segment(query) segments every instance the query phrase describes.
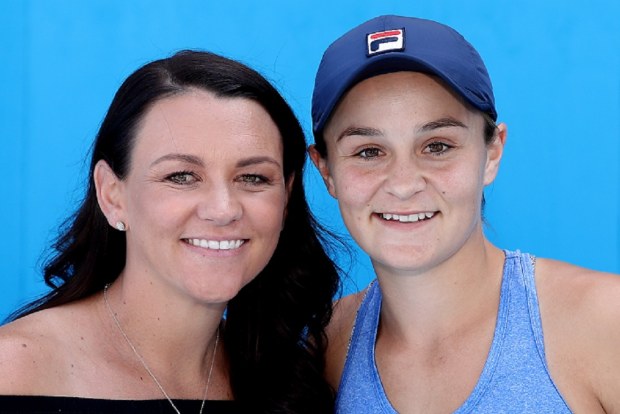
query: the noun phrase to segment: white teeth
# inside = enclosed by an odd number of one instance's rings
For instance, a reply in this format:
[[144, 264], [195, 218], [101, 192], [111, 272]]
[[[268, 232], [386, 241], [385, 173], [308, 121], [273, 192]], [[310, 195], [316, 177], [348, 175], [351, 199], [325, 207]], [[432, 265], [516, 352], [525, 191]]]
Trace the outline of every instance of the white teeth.
[[218, 241], [214, 240], [196, 239], [187, 239], [187, 242], [191, 245], [214, 250], [230, 250], [239, 248], [244, 242], [243, 240], [226, 240]]
[[402, 215], [386, 213], [381, 213], [381, 217], [386, 220], [404, 222], [415, 222], [433, 217], [435, 213], [431, 212], [425, 212], [423, 213], [418, 213], [407, 215]]

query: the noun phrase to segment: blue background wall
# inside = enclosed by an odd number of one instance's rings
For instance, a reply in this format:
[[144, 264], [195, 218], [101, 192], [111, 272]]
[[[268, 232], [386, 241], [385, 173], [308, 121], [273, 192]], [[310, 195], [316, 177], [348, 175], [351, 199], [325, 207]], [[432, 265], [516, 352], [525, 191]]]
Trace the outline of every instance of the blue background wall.
[[[310, 101], [314, 75], [324, 48], [344, 31], [375, 15], [388, 13], [413, 15], [442, 21], [456, 28], [477, 47], [487, 64], [494, 83], [500, 119], [508, 123], [509, 135], [506, 154], [497, 182], [487, 189], [487, 236], [501, 247], [525, 250], [596, 269], [620, 273], [620, 182], [620, 3], [614, 0], [567, 1], [559, 0], [534, 0], [510, 1], [486, 0], [383, 1], [351, 0], [278, 1], [142, 0], [2, 0], [0, 7], [0, 140], [0, 180], [2, 237], [0, 241], [0, 317], [44, 291], [39, 268], [41, 258], [63, 219], [73, 210], [81, 195], [86, 172], [85, 155], [114, 93], [124, 78], [140, 65], [183, 48], [201, 48], [227, 55], [253, 66], [273, 81], [288, 99], [309, 133], [310, 129]], [[308, 169], [309, 195], [313, 209], [324, 222], [343, 233], [335, 203], [327, 195], [313, 167]], [[372, 278], [368, 262], [361, 253], [353, 263], [345, 285], [348, 292], [363, 286]]]

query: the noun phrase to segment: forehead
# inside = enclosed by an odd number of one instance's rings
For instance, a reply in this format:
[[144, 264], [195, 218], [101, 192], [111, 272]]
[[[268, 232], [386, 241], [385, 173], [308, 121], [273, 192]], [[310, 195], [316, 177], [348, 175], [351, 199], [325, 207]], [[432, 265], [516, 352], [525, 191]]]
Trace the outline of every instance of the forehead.
[[224, 153], [231, 153], [244, 151], [282, 153], [282, 142], [279, 130], [265, 109], [255, 101], [244, 98], [217, 97], [211, 92], [196, 89], [156, 101], [147, 111], [136, 130], [136, 139], [133, 157], [157, 157], [170, 152], [188, 153], [208, 157], [216, 157]]
[[402, 71], [374, 76], [363, 80], [352, 87], [344, 96], [341, 103], [353, 99], [357, 100], [365, 98], [365, 96], [376, 99], [379, 96], [395, 96], [428, 101], [440, 101], [447, 105], [455, 105], [463, 108], [467, 105], [462, 98], [438, 78], [421, 72], [406, 71]]
[[483, 119], [479, 112], [464, 102], [462, 98], [454, 92], [438, 78], [419, 72], [404, 71], [375, 76], [364, 80], [358, 83], [347, 92], [337, 106], [331, 119], [326, 128], [326, 138], [336, 126], [342, 126], [342, 123], [359, 122], [371, 124], [385, 122], [394, 122], [395, 118], [400, 122], [428, 122], [436, 118], [452, 117], [462, 120], [472, 120], [478, 118]]

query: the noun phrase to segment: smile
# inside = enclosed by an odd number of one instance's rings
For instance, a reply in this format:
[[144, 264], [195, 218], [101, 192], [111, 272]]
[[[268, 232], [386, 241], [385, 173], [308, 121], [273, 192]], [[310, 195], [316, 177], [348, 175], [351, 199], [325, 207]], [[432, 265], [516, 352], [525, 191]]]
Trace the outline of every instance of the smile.
[[226, 240], [218, 241], [214, 240], [198, 239], [184, 239], [189, 244], [198, 247], [215, 250], [230, 250], [238, 248], [245, 243], [245, 240], [240, 239], [238, 240]]
[[390, 221], [397, 221], [405, 223], [408, 222], [415, 222], [425, 220], [432, 218], [436, 214], [433, 212], [421, 212], [423, 213], [418, 213], [406, 215], [393, 214], [385, 213], [381, 213], [380, 215], [382, 219]]

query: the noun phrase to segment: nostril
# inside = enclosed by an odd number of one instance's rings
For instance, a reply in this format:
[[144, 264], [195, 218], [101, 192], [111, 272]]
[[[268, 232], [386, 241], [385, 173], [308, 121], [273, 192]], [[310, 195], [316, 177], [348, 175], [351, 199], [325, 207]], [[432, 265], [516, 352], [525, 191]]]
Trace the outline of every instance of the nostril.
[[231, 222], [238, 221], [242, 216], [243, 210], [241, 205], [238, 200], [223, 192], [218, 192], [216, 196], [207, 197], [198, 204], [196, 210], [197, 216], [202, 220], [210, 221], [220, 225], [225, 225]]
[[406, 170], [402, 168], [400, 171], [396, 171], [388, 175], [388, 177], [385, 183], [385, 188], [387, 192], [401, 199], [406, 199], [425, 189], [427, 184], [425, 176], [418, 171], [411, 169]]

